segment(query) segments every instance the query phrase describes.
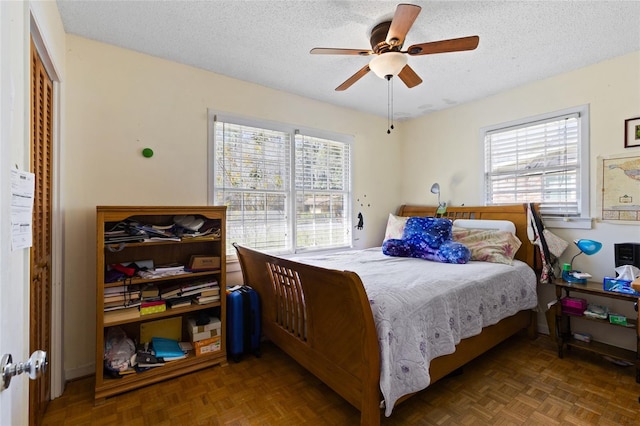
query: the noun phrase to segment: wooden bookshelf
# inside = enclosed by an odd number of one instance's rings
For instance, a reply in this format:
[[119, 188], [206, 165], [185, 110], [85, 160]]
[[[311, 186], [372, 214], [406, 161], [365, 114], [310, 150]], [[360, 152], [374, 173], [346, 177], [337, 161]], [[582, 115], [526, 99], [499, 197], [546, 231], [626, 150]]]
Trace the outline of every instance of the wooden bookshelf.
[[[96, 365], [94, 398], [97, 403], [108, 397], [215, 365], [226, 364], [226, 287], [225, 283], [226, 271], [225, 234], [226, 208], [217, 206], [193, 207], [97, 206], [96, 212]], [[189, 341], [185, 319], [204, 311], [208, 315], [218, 317], [221, 322], [220, 350], [197, 356], [191, 350], [185, 359], [167, 362], [163, 366], [136, 373], [124, 374], [116, 378], [106, 374], [104, 360], [106, 334], [111, 327], [121, 328], [136, 345], [140, 344], [140, 325], [147, 322], [170, 318], [180, 317], [182, 324], [181, 341]], [[216, 280], [220, 289], [220, 300], [202, 305], [193, 303], [189, 306], [173, 308], [167, 307], [165, 311], [146, 315], [135, 314], [135, 309], [131, 309], [129, 318], [111, 320], [104, 315], [104, 289], [125, 285], [135, 290], [147, 283], [153, 283], [160, 289], [177, 284], [187, 285], [204, 279]], [[105, 232], [121, 224], [134, 222], [159, 226], [168, 226], [179, 216], [192, 216], [203, 219], [208, 225], [216, 228], [217, 232], [201, 237], [186, 236], [177, 241], [141, 241], [118, 243], [109, 243], [105, 238]], [[137, 261], [153, 261], [154, 265], [177, 263], [187, 265], [190, 258], [195, 255], [215, 256], [220, 258], [220, 265], [218, 269], [202, 272], [188, 272], [156, 278], [127, 277], [123, 280], [105, 283], [105, 274], [111, 265], [133, 263]]]

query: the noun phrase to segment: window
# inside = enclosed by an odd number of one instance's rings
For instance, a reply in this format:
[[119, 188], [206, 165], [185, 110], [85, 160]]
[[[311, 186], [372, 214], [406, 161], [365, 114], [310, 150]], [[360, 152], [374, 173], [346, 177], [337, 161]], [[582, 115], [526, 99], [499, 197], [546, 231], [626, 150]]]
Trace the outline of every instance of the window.
[[210, 180], [213, 205], [227, 205], [227, 251], [234, 254], [233, 242], [276, 254], [294, 253], [309, 250], [351, 247], [351, 187], [350, 160], [351, 140], [348, 136], [323, 134], [317, 131], [299, 129], [279, 123], [263, 122], [209, 112], [213, 178]]
[[483, 139], [485, 156], [484, 179], [485, 204], [492, 205], [535, 202], [540, 204], [540, 211], [546, 220], [552, 220], [556, 226], [561, 222], [579, 222], [588, 215], [588, 183], [589, 179], [588, 132], [588, 107], [585, 106], [482, 129], [481, 135]]

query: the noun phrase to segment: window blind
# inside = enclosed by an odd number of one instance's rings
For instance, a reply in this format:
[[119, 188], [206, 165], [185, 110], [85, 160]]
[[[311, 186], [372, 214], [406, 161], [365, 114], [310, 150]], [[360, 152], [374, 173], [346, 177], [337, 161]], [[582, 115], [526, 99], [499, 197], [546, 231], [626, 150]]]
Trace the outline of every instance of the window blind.
[[289, 175], [290, 163], [290, 133], [222, 122], [215, 122], [215, 204], [227, 206], [227, 230], [228, 252], [233, 254], [232, 241], [247, 245], [259, 250], [272, 251], [286, 251], [291, 247], [287, 242], [287, 236], [291, 233], [288, 221], [287, 202], [290, 185]]
[[486, 204], [503, 204], [536, 202], [540, 204], [540, 213], [545, 216], [560, 216], [571, 217], [580, 215], [581, 174], [580, 153], [580, 114], [575, 113], [490, 131], [485, 134], [485, 188]]
[[347, 221], [345, 216], [348, 212], [347, 208], [350, 191], [350, 165], [349, 144], [308, 136], [296, 134], [295, 139], [295, 177], [296, 205], [296, 247], [301, 250], [317, 247], [329, 248], [349, 245], [350, 237], [350, 226], [346, 226]]
[[222, 120], [213, 114], [213, 162], [213, 204], [227, 206], [227, 253], [234, 253], [231, 243], [236, 242], [256, 249], [278, 254], [309, 250], [351, 246], [351, 204], [350, 143], [314, 135], [282, 125], [279, 131], [277, 123], [258, 123], [254, 126], [248, 119]]

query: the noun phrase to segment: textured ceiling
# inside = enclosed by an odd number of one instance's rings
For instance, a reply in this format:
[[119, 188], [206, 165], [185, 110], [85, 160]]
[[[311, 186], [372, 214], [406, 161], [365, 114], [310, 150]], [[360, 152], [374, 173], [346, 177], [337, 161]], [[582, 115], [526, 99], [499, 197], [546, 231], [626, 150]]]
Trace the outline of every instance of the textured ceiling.
[[[66, 32], [211, 71], [238, 79], [334, 104], [387, 117], [387, 83], [371, 72], [344, 92], [335, 92], [335, 88], [367, 63], [371, 57], [322, 55], [309, 55], [309, 49], [316, 47], [370, 49], [369, 36], [374, 25], [392, 17], [398, 1], [276, 1], [213, 0], [207, 1], [143, 1], [57, 0], [58, 6]], [[475, 35], [481, 37], [478, 48], [472, 51], [409, 57], [409, 64], [424, 81], [410, 90], [397, 78], [394, 84], [394, 116], [399, 120], [421, 116], [431, 112], [478, 99], [518, 86], [632, 52], [640, 50], [640, 1], [413, 1], [423, 8], [407, 36], [404, 45]]]

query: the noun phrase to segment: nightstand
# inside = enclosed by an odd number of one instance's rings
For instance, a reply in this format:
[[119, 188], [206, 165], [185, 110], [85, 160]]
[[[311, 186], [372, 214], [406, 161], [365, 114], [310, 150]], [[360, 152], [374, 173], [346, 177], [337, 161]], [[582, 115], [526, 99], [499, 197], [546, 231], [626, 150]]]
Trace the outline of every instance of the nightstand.
[[[565, 346], [568, 350], [573, 347], [617, 359], [634, 363], [636, 368], [636, 382], [640, 383], [640, 331], [638, 327], [640, 316], [637, 303], [640, 299], [634, 295], [604, 291], [602, 282], [589, 282], [582, 284], [559, 281], [552, 282], [555, 287], [557, 301], [555, 308], [555, 332], [559, 358], [563, 358]], [[562, 312], [562, 306], [560, 301], [563, 296], [563, 291], [565, 296], [569, 297], [571, 293], [578, 293], [589, 294], [607, 298], [627, 301], [635, 304], [636, 318], [627, 318], [627, 325], [611, 324], [608, 319], [599, 319], [582, 316], [571, 315]], [[571, 330], [571, 324], [574, 319], [581, 321], [594, 321], [614, 327], [622, 327], [632, 332], [636, 342], [636, 350], [632, 351], [596, 341], [585, 342], [575, 339]]]

